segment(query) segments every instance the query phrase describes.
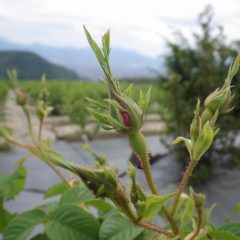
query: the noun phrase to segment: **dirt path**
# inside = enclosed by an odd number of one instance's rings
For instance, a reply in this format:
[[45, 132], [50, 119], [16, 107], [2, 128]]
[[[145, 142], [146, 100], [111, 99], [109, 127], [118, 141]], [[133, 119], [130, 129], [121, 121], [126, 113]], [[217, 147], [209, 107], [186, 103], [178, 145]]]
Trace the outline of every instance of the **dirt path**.
[[[16, 104], [16, 100], [15, 95], [13, 90], [9, 90], [3, 109], [4, 113], [4, 123], [7, 128], [11, 131], [13, 138], [19, 141], [27, 143], [31, 142], [31, 139], [29, 135], [27, 123], [26, 118], [20, 106]], [[33, 129], [36, 134], [38, 131], [39, 122], [34, 112], [34, 109], [31, 109], [31, 114]], [[45, 127], [43, 129], [43, 136], [44, 138], [48, 138], [52, 141], [56, 140], [55, 134], [50, 130]]]

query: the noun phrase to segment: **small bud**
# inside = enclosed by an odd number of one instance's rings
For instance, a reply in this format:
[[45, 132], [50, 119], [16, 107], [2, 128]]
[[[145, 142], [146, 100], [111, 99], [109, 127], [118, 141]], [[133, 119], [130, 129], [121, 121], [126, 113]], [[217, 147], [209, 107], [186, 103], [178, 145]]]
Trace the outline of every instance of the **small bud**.
[[16, 90], [16, 100], [17, 104], [21, 106], [25, 106], [26, 105], [28, 101], [28, 97], [27, 95], [22, 89], [18, 88]]
[[192, 157], [194, 161], [198, 161], [201, 157], [208, 149], [212, 143], [214, 136], [214, 132], [208, 121], [204, 126], [198, 138], [194, 144], [193, 147], [193, 152]]
[[206, 196], [202, 194], [193, 193], [193, 197], [194, 203], [196, 208], [202, 208], [204, 205], [206, 200]]

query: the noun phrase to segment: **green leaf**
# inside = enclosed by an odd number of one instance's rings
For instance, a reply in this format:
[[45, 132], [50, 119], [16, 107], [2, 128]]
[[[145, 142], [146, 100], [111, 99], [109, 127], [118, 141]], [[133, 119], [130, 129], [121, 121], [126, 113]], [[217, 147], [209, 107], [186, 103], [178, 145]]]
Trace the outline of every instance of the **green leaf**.
[[95, 199], [94, 198], [94, 196], [91, 191], [86, 188], [87, 187], [81, 186], [78, 186], [71, 188], [65, 192], [62, 196], [60, 200], [60, 204], [74, 204], [78, 205], [87, 201]]
[[152, 195], [147, 198], [145, 202], [146, 206], [145, 208], [145, 212], [143, 218], [145, 220], [150, 220], [155, 216], [158, 214], [162, 207], [165, 202], [170, 199], [176, 194], [174, 193], [173, 193], [166, 195], [162, 196], [156, 195]]
[[143, 112], [147, 112], [146, 111], [149, 105], [151, 93], [151, 86], [150, 86], [145, 96], [144, 104], [143, 108]]
[[94, 217], [94, 216], [82, 209], [76, 206], [70, 205], [62, 205], [57, 209], [50, 214], [48, 221], [45, 225], [45, 231], [48, 237], [52, 240], [98, 240], [98, 233], [100, 225], [98, 221]]
[[111, 116], [106, 114], [97, 112], [92, 109], [87, 108], [88, 111], [95, 117], [97, 121], [99, 121], [100, 124], [109, 125], [110, 125], [117, 129], [126, 129], [126, 127], [120, 122], [115, 119]]
[[27, 172], [28, 171], [24, 168], [22, 167], [18, 169], [10, 176], [6, 175], [0, 175], [0, 197], [4, 197], [8, 199], [12, 199], [19, 194], [24, 186], [26, 178]]
[[14, 216], [5, 209], [4, 210], [3, 203], [3, 199], [0, 198], [0, 217], [1, 215], [0, 220], [0, 233], [2, 233], [2, 232], [7, 225]]
[[125, 88], [124, 95], [125, 95], [130, 98], [131, 98], [132, 93], [132, 89], [133, 85], [132, 82], [127, 88], [126, 90]]
[[91, 47], [101, 66], [104, 67], [104, 56], [101, 50], [98, 46], [96, 42], [93, 39], [88, 31], [85, 26], [83, 26], [85, 33], [86, 36], [90, 46], [91, 46]]
[[47, 198], [59, 195], [63, 193], [69, 189], [70, 188], [67, 183], [63, 182], [59, 182], [61, 183], [58, 183], [54, 185], [51, 186], [44, 194], [44, 198]]
[[109, 58], [110, 50], [110, 30], [108, 30], [104, 35], [102, 38], [103, 51], [105, 58], [109, 59], [107, 58]]
[[104, 222], [102, 223], [99, 234], [100, 240], [133, 240], [135, 239], [142, 233], [143, 229], [137, 227], [119, 214], [115, 214], [106, 218]]
[[36, 226], [42, 223], [46, 217], [45, 213], [41, 210], [32, 210], [21, 214], [12, 219], [10, 222], [4, 230], [3, 237], [4, 235], [4, 240], [26, 240], [28, 236], [29, 236]]
[[86, 205], [91, 206], [97, 209], [97, 210], [101, 212], [105, 212], [109, 211], [113, 209], [113, 206], [105, 200], [99, 199], [92, 199], [94, 200], [90, 200], [86, 202]]
[[239, 240], [239, 237], [236, 236], [229, 232], [225, 231], [216, 231], [211, 234], [218, 240]]
[[208, 150], [212, 143], [214, 136], [214, 132], [212, 127], [211, 127], [209, 122], [207, 122], [204, 126], [199, 136], [194, 144], [193, 148], [193, 152], [192, 156], [193, 160], [198, 161], [207, 150]]
[[173, 144], [177, 144], [182, 141], [184, 141], [185, 144], [188, 150], [190, 156], [192, 159], [192, 144], [191, 140], [183, 137], [177, 137], [173, 142]]
[[219, 228], [219, 230], [226, 231], [231, 233], [239, 237], [240, 237], [240, 222], [237, 222], [233, 223], [229, 223], [225, 224]]

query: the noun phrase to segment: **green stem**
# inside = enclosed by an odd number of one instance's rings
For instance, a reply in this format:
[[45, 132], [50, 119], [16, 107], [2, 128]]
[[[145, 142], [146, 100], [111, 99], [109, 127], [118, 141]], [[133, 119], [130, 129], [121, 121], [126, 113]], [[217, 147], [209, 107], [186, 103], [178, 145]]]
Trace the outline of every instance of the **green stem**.
[[182, 193], [183, 192], [186, 185], [187, 184], [190, 177], [191, 176], [194, 169], [196, 165], [197, 161], [191, 160], [190, 159], [189, 165], [188, 165], [181, 181], [176, 193], [175, 199], [172, 207], [171, 214], [173, 217], [175, 213], [180, 199], [180, 197]]
[[153, 179], [151, 169], [148, 153], [147, 145], [143, 135], [140, 131], [138, 132], [136, 132], [129, 135], [128, 136], [130, 146], [131, 146], [134, 153], [138, 158], [141, 162], [142, 168], [143, 166], [143, 172], [144, 170], [146, 180], [150, 189], [153, 194], [159, 194], [159, 193], [158, 189]]
[[[149, 159], [147, 145], [144, 137], [142, 133], [141, 132], [138, 132], [128, 135], [129, 143], [133, 150], [135, 155], [138, 157], [141, 162], [145, 176], [148, 185], [150, 189], [153, 194], [160, 195], [160, 193], [155, 182], [153, 178]], [[169, 212], [166, 207], [162, 207], [164, 215], [171, 225], [172, 229], [175, 234], [178, 234], [178, 228], [176, 223]]]
[[40, 120], [39, 126], [38, 137], [38, 141], [41, 141], [42, 139], [42, 134], [43, 124], [43, 120]]
[[28, 125], [29, 132], [32, 139], [35, 144], [36, 142], [34, 132], [33, 130], [31, 118], [29, 110], [27, 106], [23, 106], [23, 111], [26, 117]]

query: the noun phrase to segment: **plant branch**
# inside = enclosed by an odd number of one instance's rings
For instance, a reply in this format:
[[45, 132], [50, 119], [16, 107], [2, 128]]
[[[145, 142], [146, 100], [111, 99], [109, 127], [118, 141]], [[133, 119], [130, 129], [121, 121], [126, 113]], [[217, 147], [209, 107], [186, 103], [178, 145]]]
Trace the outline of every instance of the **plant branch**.
[[41, 141], [42, 137], [43, 123], [45, 122], [42, 120], [44, 119], [40, 120], [39, 124], [38, 137], [38, 141]]
[[173, 204], [171, 212], [171, 216], [173, 217], [176, 211], [179, 201], [181, 195], [184, 190], [185, 187], [197, 163], [198, 162], [194, 160], [190, 160], [189, 164], [188, 165], [181, 181], [176, 193], [175, 199]]
[[36, 141], [34, 133], [32, 124], [31, 117], [29, 110], [27, 106], [23, 106], [22, 109], [23, 107], [23, 111], [26, 117], [28, 125], [29, 132], [32, 139], [35, 144], [36, 142]]
[[172, 235], [171, 233], [166, 231], [154, 224], [153, 224], [146, 222], [140, 222], [138, 223], [137, 224], [137, 225], [146, 229], [149, 230], [153, 231], [159, 234], [163, 234], [169, 237], [173, 237], [173, 233]]
[[48, 166], [63, 180], [70, 188], [71, 186], [70, 182], [66, 179], [66, 178], [61, 172], [55, 165], [48, 161], [45, 161]]

